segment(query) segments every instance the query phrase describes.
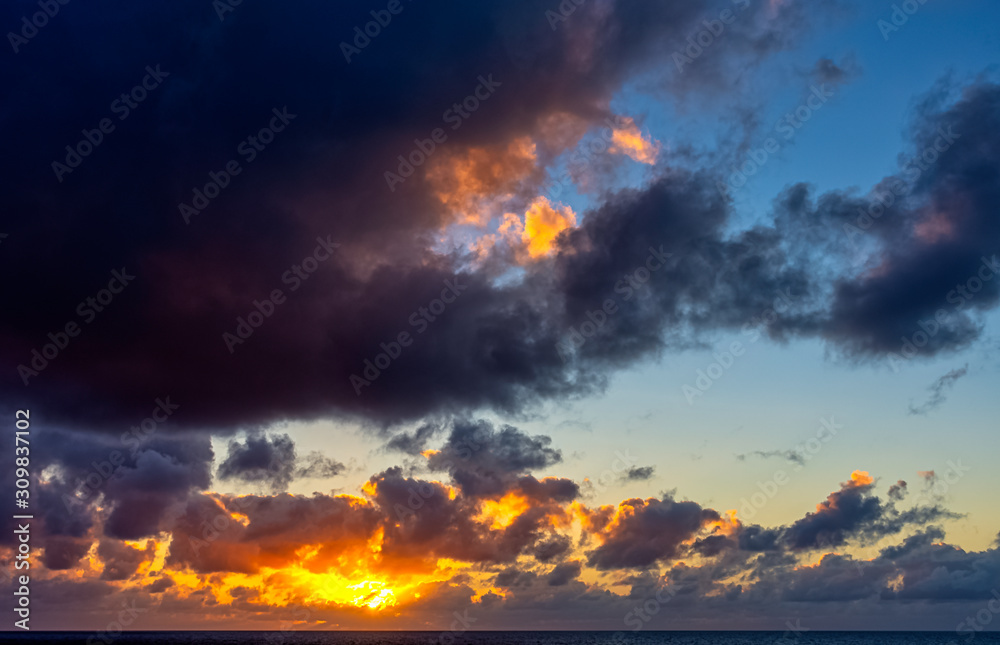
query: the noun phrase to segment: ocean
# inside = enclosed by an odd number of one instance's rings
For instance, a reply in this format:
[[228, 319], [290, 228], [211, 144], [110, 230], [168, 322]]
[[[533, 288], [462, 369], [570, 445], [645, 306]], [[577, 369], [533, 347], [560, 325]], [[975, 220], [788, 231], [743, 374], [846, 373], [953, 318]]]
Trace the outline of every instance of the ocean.
[[561, 631], [529, 632], [525, 631], [439, 632], [344, 632], [340, 631], [264, 632], [241, 631], [237, 632], [144, 632], [126, 633], [107, 642], [95, 636], [93, 632], [32, 632], [21, 635], [8, 632], [0, 637], [0, 642], [22, 643], [39, 642], [72, 645], [78, 643], [88, 645], [188, 645], [202, 643], [213, 645], [950, 645], [960, 645], [975, 639], [977, 645], [1000, 645], [1000, 632], [984, 632], [958, 635], [954, 632], [810, 632], [790, 637], [787, 632], [703, 632], [657, 631], [623, 632], [601, 631]]

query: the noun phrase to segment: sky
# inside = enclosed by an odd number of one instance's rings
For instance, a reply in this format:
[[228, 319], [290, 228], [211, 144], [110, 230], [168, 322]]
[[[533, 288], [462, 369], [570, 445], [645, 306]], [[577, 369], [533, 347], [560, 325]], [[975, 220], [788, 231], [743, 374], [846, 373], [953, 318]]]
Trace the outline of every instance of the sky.
[[[807, 3], [801, 0], [420, 2], [250, 3], [182, 0], [157, 6], [110, 1], [61, 3], [6, 2], [0, 10], [9, 49], [2, 57], [4, 155], [1, 224], [0, 411], [29, 443], [0, 466], [9, 509], [0, 538], [4, 584], [30, 587], [31, 628], [113, 633], [119, 629], [419, 629], [454, 634], [471, 629], [921, 629], [953, 631], [965, 641], [1000, 624], [1000, 554], [995, 383], [1000, 363], [1000, 83], [1000, 6], [983, 0]], [[30, 557], [19, 558], [18, 514], [30, 514]]]

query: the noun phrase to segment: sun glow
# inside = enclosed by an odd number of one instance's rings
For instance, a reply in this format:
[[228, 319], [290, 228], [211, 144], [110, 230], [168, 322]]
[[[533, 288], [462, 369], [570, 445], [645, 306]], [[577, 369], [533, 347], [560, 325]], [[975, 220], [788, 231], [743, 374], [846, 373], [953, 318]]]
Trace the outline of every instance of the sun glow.
[[368, 579], [356, 582], [335, 572], [317, 574], [299, 569], [293, 573], [293, 586], [311, 589], [306, 602], [349, 606], [377, 611], [396, 606], [398, 589], [387, 582], [382, 580]]
[[529, 501], [515, 493], [509, 493], [498, 500], [483, 500], [481, 507], [481, 513], [477, 519], [481, 521], [492, 520], [490, 528], [496, 530], [504, 529], [509, 526], [525, 511], [530, 507]]
[[387, 587], [386, 583], [378, 581], [364, 581], [354, 585], [349, 585], [347, 589], [357, 590], [358, 594], [353, 599], [353, 604], [359, 607], [367, 607], [370, 609], [377, 610], [396, 605], [395, 596], [391, 588]]

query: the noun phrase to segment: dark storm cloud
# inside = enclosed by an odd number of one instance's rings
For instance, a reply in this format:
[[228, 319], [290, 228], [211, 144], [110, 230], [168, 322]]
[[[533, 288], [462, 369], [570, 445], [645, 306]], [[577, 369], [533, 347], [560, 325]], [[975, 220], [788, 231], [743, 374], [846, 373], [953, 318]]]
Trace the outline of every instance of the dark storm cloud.
[[263, 433], [249, 434], [243, 441], [231, 440], [228, 445], [228, 454], [218, 467], [218, 477], [223, 480], [233, 480], [249, 483], [260, 483], [268, 485], [276, 491], [284, 490], [296, 478], [326, 478], [338, 475], [345, 469], [344, 465], [314, 451], [302, 459], [297, 456], [294, 442], [288, 434], [267, 435]]
[[[731, 205], [715, 190], [719, 177], [709, 172], [664, 171], [647, 188], [613, 194], [559, 241], [556, 257], [526, 271], [523, 282], [497, 282], [490, 271], [432, 251], [437, 229], [456, 217], [441, 205], [424, 170], [390, 192], [382, 173], [441, 122], [443, 111], [472, 92], [481, 74], [500, 82], [494, 94], [451, 135], [434, 164], [475, 146], [493, 149], [524, 135], [537, 139], [541, 161], [563, 150], [545, 135], [546, 118], [565, 114], [597, 127], [608, 114], [610, 97], [629, 74], [649, 67], [727, 3], [595, 3], [582, 7], [553, 33], [539, 7], [529, 2], [409, 9], [348, 64], [335, 34], [348, 38], [364, 7], [309, 3], [293, 12], [270, 6], [245, 6], [222, 22], [201, 3], [181, 2], [154, 8], [121, 7], [101, 19], [105, 34], [144, 32], [125, 55], [107, 56], [99, 45], [75, 58], [79, 75], [57, 70], [65, 57], [25, 56], [5, 72], [14, 102], [3, 118], [26, 157], [5, 166], [11, 222], [0, 263], [14, 267], [40, 254], [54, 259], [34, 269], [31, 279], [3, 283], [5, 301], [45, 300], [1, 326], [3, 358], [11, 365], [30, 364], [33, 351], [72, 320], [85, 330], [24, 385], [12, 370], [3, 389], [60, 402], [53, 421], [102, 430], [146, 416], [146, 400], [168, 390], [186, 403], [182, 427], [230, 432], [279, 420], [358, 415], [380, 424], [484, 408], [516, 413], [545, 399], [584, 395], [604, 388], [610, 371], [669, 349], [690, 346], [705, 332], [743, 327], [788, 293], [794, 305], [765, 331], [774, 338], [819, 335], [852, 355], [899, 351], [900, 337], [913, 332], [997, 245], [994, 146], [976, 144], [996, 134], [997, 88], [982, 82], [949, 109], [944, 101], [922, 103], [912, 135], [917, 153], [936, 142], [939, 125], [966, 133], [915, 179], [905, 204], [884, 215], [869, 231], [872, 242], [890, 240], [880, 269], [863, 277], [817, 270], [788, 248], [798, 239], [836, 236], [867, 201], [835, 193], [813, 202], [803, 188], [792, 188], [777, 207], [778, 226], [727, 234]], [[741, 56], [776, 52], [802, 33], [808, 10], [798, 3], [751, 3], [734, 26], [695, 62], [725, 71]], [[50, 162], [109, 113], [111, 101], [146, 73], [135, 60], [163, 66], [163, 82], [61, 183], [51, 173]], [[409, 315], [439, 297], [448, 280], [463, 285], [460, 299], [359, 394], [349, 380], [408, 326]], [[633, 272], [648, 261], [661, 265], [645, 290], [625, 299], [601, 332], [569, 356], [556, 347]], [[990, 281], [941, 325], [923, 351], [953, 349], [975, 338], [978, 327], [969, 312], [994, 307], [998, 281]], [[186, 226], [176, 207], [235, 156], [243, 171]], [[250, 163], [235, 148], [286, 106], [294, 118]], [[106, 287], [112, 270], [137, 277], [100, 312], [76, 306]], [[244, 342], [228, 349], [222, 338], [256, 310], [272, 311]], [[289, 271], [332, 240], [339, 245], [304, 282]], [[96, 14], [68, 11], [58, 21], [66, 35], [88, 33]], [[821, 61], [815, 72], [830, 77], [847, 66]], [[417, 434], [390, 447], [414, 451], [425, 437]], [[514, 191], [537, 195], [537, 172]], [[272, 48], [261, 47], [255, 33], [267, 24]], [[445, 14], [445, 38], [425, 39]], [[277, 287], [287, 299], [280, 304], [263, 303]], [[400, 55], [417, 47], [421, 57]]]
[[[224, 496], [202, 493], [211, 481], [212, 450], [207, 436], [197, 435], [154, 435], [130, 451], [103, 435], [66, 431], [45, 434], [47, 467], [55, 467], [54, 476], [36, 488], [45, 513], [37, 535], [46, 567], [55, 571], [74, 567], [98, 539], [98, 557], [105, 563], [104, 578], [115, 581], [129, 578], [149, 553], [120, 542], [170, 533], [169, 563], [202, 572], [231, 571], [253, 573], [263, 566], [282, 567], [294, 562], [302, 545], [320, 545], [311, 562], [322, 568], [352, 549], [364, 551], [378, 528], [385, 532], [381, 552], [387, 566], [407, 567], [437, 557], [480, 562], [509, 562], [526, 553], [543, 562], [560, 561], [572, 544], [553, 530], [549, 517], [564, 517], [566, 505], [579, 497], [579, 486], [571, 480], [552, 477], [538, 480], [529, 471], [551, 466], [561, 459], [547, 436], [529, 436], [512, 426], [495, 427], [484, 421], [455, 422], [438, 456], [437, 467], [449, 470], [458, 493], [440, 483], [404, 477], [399, 467], [371, 478], [371, 503], [347, 496]], [[327, 476], [343, 467], [315, 452], [299, 460], [288, 436], [259, 434], [233, 441], [219, 471], [249, 481], [271, 483], [289, 476]], [[495, 501], [508, 494], [524, 503], [510, 523], [491, 528], [492, 516], [481, 517], [484, 500]], [[93, 488], [81, 488], [80, 482], [93, 481]]]
[[184, 501], [191, 492], [207, 489], [211, 482], [211, 463], [214, 456], [207, 436], [186, 437], [178, 435], [158, 437], [149, 442], [149, 449], [137, 452], [133, 467], [123, 469], [107, 483], [106, 495], [117, 502], [104, 527], [105, 535], [121, 539], [138, 539], [152, 536], [159, 531], [165, 514], [171, 506]]
[[817, 548], [824, 545], [834, 547], [845, 543], [849, 537], [863, 528], [874, 525], [883, 515], [883, 504], [878, 498], [867, 494], [873, 486], [872, 482], [857, 481], [853, 479], [842, 484], [841, 489], [830, 494], [827, 499], [818, 506], [816, 511], [808, 514], [788, 527], [784, 536], [791, 549]]
[[218, 477], [223, 480], [237, 480], [247, 482], [263, 482], [279, 490], [286, 488], [293, 478], [296, 458], [294, 441], [286, 434], [270, 436], [260, 434], [247, 436], [242, 443], [235, 440], [229, 442], [227, 456], [218, 467]]
[[[449, 488], [446, 484], [407, 477], [396, 467], [372, 477], [365, 489], [367, 498], [321, 495], [235, 496], [193, 493], [163, 529], [171, 535], [166, 565], [158, 581], [137, 578], [138, 567], [153, 556], [153, 541], [141, 549], [100, 537], [96, 551], [105, 580], [143, 582], [143, 594], [164, 594], [160, 612], [181, 612], [193, 602], [197, 611], [218, 601], [209, 589], [227, 572], [252, 574], [297, 565], [317, 574], [344, 567], [344, 561], [370, 561], [372, 540], [382, 535], [375, 573], [434, 571], [440, 558], [467, 563], [473, 571], [494, 571], [493, 585], [505, 589], [481, 607], [484, 621], [493, 604], [507, 612], [539, 606], [565, 615], [578, 613], [617, 621], [652, 598], [685, 611], [705, 607], [757, 615], [777, 602], [829, 603], [832, 608], [863, 599], [878, 600], [880, 612], [898, 606], [897, 601], [949, 602], [990, 600], [1000, 566], [996, 549], [970, 553], [944, 543], [944, 532], [933, 525], [882, 549], [870, 560], [829, 552], [817, 561], [782, 536], [806, 532], [801, 524], [770, 528], [735, 523], [720, 532], [718, 512], [693, 502], [666, 499], [626, 500], [619, 507], [581, 508], [586, 536], [577, 557], [562, 558], [572, 543], [567, 535], [552, 534], [548, 518], [572, 499], [553, 501], [542, 496], [505, 526], [491, 525], [492, 517], [481, 515], [483, 500]], [[918, 526], [935, 518], [910, 516], [880, 501], [881, 514], [866, 512], [864, 523], [845, 517], [869, 506], [846, 500], [853, 492], [871, 497], [872, 482], [860, 475], [831, 495], [816, 513], [832, 515], [839, 508], [845, 543], [863, 543], [871, 529], [905, 517], [904, 528]], [[42, 562], [49, 569], [72, 567], [87, 550], [92, 540], [58, 537], [46, 544]], [[187, 602], [171, 591], [170, 572], [183, 569], [206, 575], [206, 592]], [[585, 565], [602, 570], [620, 570], [614, 583], [632, 587], [625, 597], [580, 581]], [[455, 609], [455, 595], [422, 586], [423, 604], [410, 608], [422, 611], [437, 602]], [[262, 590], [236, 587], [231, 594], [235, 600], [254, 598]], [[829, 538], [816, 539], [821, 548], [836, 547]], [[278, 585], [280, 574], [272, 574], [267, 584]], [[248, 602], [244, 609], [257, 611], [261, 605]], [[468, 581], [456, 575], [450, 586]], [[300, 553], [308, 545], [310, 554], [304, 561]], [[725, 581], [740, 577], [738, 586]]]
[[420, 425], [413, 433], [402, 432], [392, 437], [386, 444], [386, 450], [400, 452], [410, 455], [417, 455], [426, 449], [428, 443], [432, 438], [444, 429], [439, 425], [429, 423]]
[[738, 534], [738, 546], [740, 550], [755, 552], [773, 551], [778, 549], [781, 536], [780, 530], [768, 529], [755, 525], [742, 526]]
[[695, 535], [707, 522], [720, 520], [719, 514], [715, 510], [703, 508], [696, 503], [687, 501], [678, 502], [669, 497], [660, 500], [652, 498], [647, 500], [633, 499], [621, 502], [618, 519], [614, 521], [607, 512], [595, 512], [591, 517], [597, 533], [601, 535], [602, 543], [588, 554], [588, 564], [602, 570], [622, 568], [648, 567], [659, 561], [669, 561], [680, 553], [681, 544]]
[[[775, 224], [732, 233], [733, 203], [718, 191], [719, 172], [675, 166], [655, 169], [646, 187], [603, 194], [579, 226], [558, 238], [554, 257], [523, 270], [523, 280], [500, 280], [501, 270], [435, 251], [441, 228], [461, 217], [442, 205], [426, 170], [473, 147], [495, 150], [524, 135], [535, 139], [543, 162], [570, 145], [549, 140], [546, 121], [561, 114], [600, 128], [614, 95], [633, 72], [650, 70], [729, 2], [587, 3], [555, 31], [531, 2], [414, 4], [348, 65], [338, 43], [370, 14], [362, 3], [305, 2], [294, 7], [247, 3], [221, 23], [209, 3], [184, 0], [155, 6], [121, 2], [66, 7], [41, 38], [0, 72], [8, 97], [0, 119], [11, 151], [2, 161], [3, 231], [0, 295], [5, 303], [32, 303], [0, 321], [1, 399], [37, 405], [49, 414], [37, 445], [55, 474], [36, 486], [42, 563], [52, 569], [72, 568], [99, 539], [109, 579], [127, 575], [136, 557], [107, 544], [172, 533], [168, 565], [209, 573], [287, 566], [304, 544], [320, 546], [313, 565], [322, 571], [384, 530], [383, 563], [390, 569], [446, 557], [479, 565], [510, 565], [523, 556], [560, 561], [571, 548], [552, 523], [580, 493], [575, 481], [533, 476], [562, 459], [548, 438], [472, 420], [427, 427], [390, 439], [388, 448], [419, 455], [440, 430], [450, 434], [427, 466], [450, 476], [454, 488], [389, 469], [371, 478], [371, 500], [321, 495], [209, 496], [213, 456], [207, 432], [229, 433], [278, 421], [352, 415], [382, 425], [489, 409], [514, 414], [540, 402], [600, 392], [614, 370], [749, 324], [787, 293], [791, 302], [765, 333], [775, 340], [812, 336], [857, 359], [906, 352], [907, 341], [928, 355], [966, 347], [1000, 297], [991, 258], [1000, 251], [998, 155], [1000, 140], [1000, 88], [988, 82], [971, 83], [958, 97], [943, 90], [919, 103], [910, 137], [915, 158], [866, 196], [790, 186], [775, 203]], [[797, 600], [845, 599], [879, 593], [906, 601], [981, 598], [998, 574], [996, 550], [971, 555], [920, 537], [880, 559], [853, 588], [844, 556], [795, 574], [794, 557], [816, 548], [874, 539], [955, 515], [935, 506], [900, 511], [858, 488], [843, 488], [789, 527], [740, 526], [734, 536], [698, 534], [720, 515], [694, 502], [628, 500], [616, 510], [589, 510], [588, 564], [603, 570], [642, 567], [694, 553], [729, 564], [750, 553], [761, 594]], [[801, 37], [810, 4], [758, 2], [671, 87], [719, 89], [743, 66]], [[219, 475], [283, 486], [293, 477], [333, 477], [343, 466], [315, 452], [297, 461], [289, 439], [256, 436], [232, 443]], [[498, 82], [494, 93], [414, 176], [390, 191], [382, 174], [444, 122], [442, 112], [471, 93], [484, 75]], [[462, 284], [461, 297], [367, 387], [356, 393], [348, 379], [411, 325], [410, 314], [440, 297], [447, 284]], [[183, 419], [133, 449], [114, 441], [167, 391], [185, 403]], [[187, 225], [177, 209], [234, 158], [242, 171]], [[108, 116], [116, 129], [59, 182], [51, 168]], [[620, 306], [598, 334], [570, 352], [560, 351], [571, 331], [609, 297]], [[111, 103], [147, 75], [146, 65], [162, 69], [162, 83], [122, 121]], [[290, 114], [286, 127], [250, 162], [236, 147], [273, 120], [274, 109]], [[495, 529], [479, 513], [508, 493], [529, 505], [513, 522]], [[673, 578], [694, 602], [718, 572], [685, 567]], [[573, 561], [546, 573], [524, 572], [511, 584], [561, 572], [554, 593], [576, 592]], [[52, 360], [31, 357], [71, 322], [82, 328]], [[110, 584], [53, 585], [49, 598], [112, 593]], [[223, 338], [256, 311], [264, 320], [244, 342], [227, 348]], [[538, 168], [504, 189], [523, 201], [539, 193]], [[136, 276], [109, 304], [93, 305], [116, 272]], [[618, 291], [623, 276], [657, 265], [645, 288]], [[291, 269], [337, 243], [306, 281]], [[18, 24], [21, 9], [11, 2], [0, 9], [5, 24]], [[872, 197], [894, 193], [894, 204], [876, 217]], [[104, 477], [100, 464], [120, 449], [123, 463]], [[833, 82], [842, 67], [822, 64], [813, 71]], [[897, 565], [905, 574], [901, 589], [884, 582]], [[265, 302], [275, 288], [284, 289], [284, 303]], [[77, 487], [93, 475], [97, 484], [84, 496]]]
[[563, 586], [568, 584], [579, 576], [582, 571], [582, 563], [578, 561], [570, 561], [558, 565], [551, 570], [544, 578], [549, 586]]
[[184, 501], [191, 492], [207, 488], [210, 484], [213, 455], [209, 438], [199, 434], [154, 434], [139, 442], [130, 435], [125, 442], [103, 435], [46, 428], [34, 438], [35, 455], [33, 472], [37, 474], [48, 468], [52, 476], [33, 482], [32, 495], [38, 504], [35, 516], [42, 520], [41, 535], [53, 540], [53, 548], [47, 558], [65, 558], [85, 552], [91, 543], [99, 506], [102, 511], [103, 533], [110, 537], [133, 540], [154, 536], [165, 527], [162, 523], [169, 510]]
[[943, 542], [945, 534], [941, 528], [932, 526], [914, 535], [910, 536], [905, 539], [898, 545], [889, 546], [881, 551], [880, 557], [890, 560], [895, 560], [904, 557], [917, 550], [925, 548], [935, 542]]
[[[994, 548], [979, 552], [967, 552], [944, 542], [944, 533], [940, 528], [931, 526], [904, 539], [898, 544], [883, 548], [876, 557], [868, 560], [837, 553], [826, 553], [818, 563], [798, 567], [795, 560], [782, 556], [777, 560], [755, 566], [754, 584], [745, 589], [745, 598], [752, 602], [770, 602], [783, 601], [829, 603], [850, 602], [866, 599], [879, 603], [879, 611], [890, 610], [892, 600], [954, 603], [963, 600], [985, 601], [994, 598], [996, 574], [1000, 569], [1000, 551]], [[926, 611], [933, 605], [924, 605]]]
[[[147, 399], [167, 389], [186, 402], [183, 427], [227, 432], [288, 418], [307, 419], [345, 414], [386, 422], [484, 407], [515, 411], [542, 399], [585, 393], [603, 387], [606, 364], [622, 365], [661, 347], [657, 335], [677, 321], [673, 295], [649, 308], [634, 305], [615, 322], [617, 340], [591, 344], [582, 364], [566, 365], [554, 349], [566, 330], [619, 280], [617, 272], [582, 277], [578, 269], [631, 269], [672, 236], [710, 238], [716, 227], [690, 227], [699, 216], [721, 225], [725, 208], [683, 206], [699, 194], [698, 180], [675, 180], [643, 200], [618, 200], [624, 206], [677, 210], [655, 227], [648, 212], [615, 231], [607, 214], [602, 232], [618, 234], [587, 257], [563, 259], [519, 285], [500, 286], [431, 251], [437, 227], [454, 219], [440, 204], [422, 171], [392, 193], [382, 174], [441, 122], [444, 111], [473, 92], [481, 75], [500, 82], [493, 96], [453, 132], [437, 160], [475, 146], [502, 146], [519, 136], [536, 136], [542, 161], [563, 150], [543, 133], [547, 118], [564, 114], [596, 127], [608, 116], [611, 96], [631, 73], [649, 68], [710, 15], [731, 3], [590, 3], [554, 32], [537, 2], [411, 7], [348, 64], [339, 45], [371, 8], [355, 3], [306, 3], [293, 11], [277, 6], [242, 6], [222, 22], [205, 3], [182, 1], [152, 8], [118, 3], [86, 11], [68, 9], [46, 33], [61, 35], [26, 53], [2, 72], [11, 100], [2, 122], [26, 157], [4, 165], [9, 238], [0, 259], [5, 272], [44, 255], [29, 279], [4, 282], [4, 300], [37, 302], [26, 314], [3, 321], [4, 361], [33, 369], [27, 389], [13, 370], [4, 377], [4, 391], [59, 401], [55, 422], [101, 430], [140, 417]], [[459, 303], [358, 397], [348, 379], [406, 326], [409, 314], [439, 295], [446, 279], [467, 285]], [[763, 4], [751, 3], [731, 38], [720, 39], [710, 54], [720, 64], [752, 51], [765, 54], [795, 34], [805, 10], [788, 6], [772, 17]], [[242, 169], [187, 226], [177, 208], [235, 157]], [[77, 168], [58, 181], [50, 168], [106, 117], [115, 126]], [[223, 340], [278, 287], [287, 298], [248, 339], [228, 350]], [[317, 238], [341, 245], [295, 292], [282, 276], [318, 248]], [[124, 118], [111, 105], [148, 73], [144, 66], [160, 67], [160, 84]], [[30, 368], [32, 353], [72, 321], [84, 331], [43, 368]], [[287, 108], [289, 122], [251, 162], [236, 147]], [[101, 311], [82, 304], [105, 288], [113, 270], [136, 278]], [[82, 54], [62, 46], [92, 33], [96, 23], [106, 37]], [[739, 264], [757, 262], [755, 254], [732, 247]], [[536, 195], [537, 171], [517, 190]], [[755, 273], [763, 290], [771, 288], [767, 270]], [[266, 26], [269, 44], [262, 46], [257, 34]]]
[[[874, 481], [864, 473], [857, 473], [817, 506], [817, 510], [786, 526], [766, 527], [738, 522], [729, 530], [702, 531], [722, 518], [718, 512], [691, 502], [676, 502], [672, 498], [622, 501], [617, 510], [609, 505], [587, 512], [589, 531], [601, 544], [589, 552], [588, 564], [599, 569], [625, 569], [651, 566], [658, 561], [670, 562], [688, 554], [714, 559], [700, 575], [716, 580], [727, 577], [739, 571], [753, 570], [760, 574], [770, 568], [780, 569], [794, 562], [806, 551], [875, 543], [882, 539], [936, 522], [963, 517], [938, 505], [913, 507], [903, 510], [895, 508], [895, 496], [886, 502], [873, 494]], [[924, 532], [924, 537], [910, 536], [901, 544], [899, 553], [907, 552], [937, 536], [937, 528]], [[886, 550], [882, 557], [895, 558]]]
[[530, 552], [539, 562], [545, 563], [558, 558], [569, 551], [571, 547], [571, 543], [570, 539], [564, 536], [558, 535], [549, 540], [538, 543]]
[[50, 536], [45, 539], [43, 544], [44, 550], [41, 560], [45, 567], [52, 570], [62, 570], [74, 568], [91, 547], [91, 539], [78, 539], [62, 536]]
[[900, 172], [881, 181], [867, 198], [840, 192], [827, 193], [814, 200], [806, 186], [791, 186], [776, 204], [779, 228], [788, 239], [829, 251], [829, 258], [862, 259], [830, 277], [831, 298], [824, 310], [797, 325], [801, 333], [818, 333], [848, 355], [863, 358], [894, 356], [896, 361], [960, 349], [977, 338], [981, 329], [978, 314], [996, 307], [1000, 284], [995, 256], [1000, 248], [1000, 227], [994, 214], [1000, 204], [998, 151], [1000, 116], [1000, 86], [983, 81], [958, 90], [949, 87], [936, 89], [920, 103], [911, 130], [910, 157], [904, 157]]
[[66, 499], [76, 499], [77, 487], [62, 480], [56, 480], [36, 489], [47, 532], [52, 535], [72, 537], [81, 537], [87, 534], [93, 523], [89, 505], [85, 503], [66, 503]]
[[951, 390], [957, 381], [968, 373], [968, 364], [960, 368], [952, 370], [937, 379], [928, 389], [930, 394], [925, 402], [918, 406], [910, 405], [909, 410], [909, 415], [925, 415], [931, 411], [935, 410], [947, 400], [947, 392]]
[[783, 571], [777, 576], [778, 594], [781, 600], [796, 602], [821, 602], [854, 601], [875, 596], [885, 585], [878, 569], [858, 570], [857, 564], [851, 557], [827, 553], [815, 567], [803, 567], [793, 572]]
[[162, 593], [176, 585], [171, 578], [160, 578], [144, 589], [151, 594], [157, 594]]
[[97, 554], [105, 565], [101, 575], [101, 579], [110, 581], [127, 580], [135, 574], [139, 566], [146, 560], [152, 558], [155, 552], [155, 545], [154, 541], [149, 541], [144, 549], [136, 549], [118, 541], [105, 539], [100, 542], [97, 549]]
[[[322, 569], [330, 566], [337, 558], [364, 548], [381, 521], [377, 509], [359, 505], [347, 498], [316, 494], [310, 497], [282, 494], [269, 497], [252, 496], [228, 497], [192, 496], [171, 530], [174, 536], [167, 562], [202, 572], [230, 571], [254, 573], [262, 566], [279, 568], [297, 561], [296, 552], [304, 545], [318, 545], [319, 549], [311, 565]], [[237, 521], [238, 516], [246, 517], [245, 522]]]
[[[428, 459], [428, 466], [432, 471], [447, 471], [467, 496], [496, 496], [505, 492], [527, 472], [542, 469], [562, 461], [561, 452], [551, 447], [551, 438], [543, 435], [530, 436], [514, 427], [507, 425], [496, 428], [486, 421], [454, 421], [446, 443]], [[525, 483], [521, 486], [537, 492], [548, 483]], [[569, 481], [572, 486], [572, 492], [576, 490], [576, 485]]]
[[[626, 365], [642, 357], [695, 344], [701, 332], [710, 329], [740, 329], [790, 295], [800, 303], [794, 311], [781, 304], [789, 320], [796, 320], [806, 302], [802, 296], [811, 290], [809, 273], [788, 263], [779, 238], [772, 230], [755, 228], [732, 237], [721, 232], [729, 212], [726, 202], [705, 175], [670, 171], [643, 191], [625, 191], [613, 196], [563, 239], [556, 267], [557, 291], [565, 294], [566, 326], [559, 343], [566, 347], [570, 341], [570, 329], [588, 320], [587, 313], [600, 308], [605, 299], [614, 298], [619, 309], [605, 323], [600, 332], [575, 349], [560, 350], [579, 374], [595, 379], [608, 370]], [[654, 268], [645, 286], [634, 290], [622, 277]], [[766, 333], [780, 336], [785, 332], [777, 325], [771, 325]]]
[[959, 547], [948, 545], [930, 546], [925, 552], [922, 561], [904, 563], [903, 568], [909, 582], [896, 592], [888, 591], [883, 595], [904, 600], [926, 600], [944, 602], [962, 600], [992, 601], [996, 598], [997, 588], [996, 581], [1000, 575], [1000, 554], [995, 550], [978, 553], [967, 553]]
[[898, 480], [895, 484], [891, 485], [887, 492], [888, 498], [899, 501], [903, 499], [906, 495], [908, 483], [903, 480]]
[[508, 588], [521, 587], [527, 587], [532, 585], [538, 575], [533, 572], [524, 572], [512, 567], [501, 572], [494, 578], [494, 583], [499, 586]]
[[842, 484], [840, 490], [833, 492], [811, 512], [784, 529], [782, 539], [793, 550], [839, 547], [853, 540], [864, 542], [875, 542], [884, 537], [898, 534], [908, 528], [925, 526], [930, 523], [947, 519], [955, 519], [962, 516], [939, 506], [916, 506], [900, 511], [895, 506], [896, 496], [890, 487], [890, 500], [886, 503], [871, 493], [875, 482], [864, 477], [853, 478]]
[[724, 550], [732, 547], [732, 542], [728, 536], [718, 535], [713, 535], [703, 538], [698, 538], [692, 546], [692, 551], [701, 555], [708, 557], [712, 557], [718, 555]]
[[537, 551], [548, 541], [548, 514], [561, 514], [560, 504], [570, 501], [572, 497], [559, 499], [556, 495], [539, 496], [507, 526], [495, 529], [479, 518], [480, 500], [464, 492], [452, 498], [443, 484], [405, 477], [400, 468], [393, 468], [371, 478], [370, 482], [375, 488], [374, 500], [385, 516], [382, 556], [387, 564], [402, 566], [407, 562], [442, 557], [473, 562], [512, 562], [520, 554], [532, 548]]

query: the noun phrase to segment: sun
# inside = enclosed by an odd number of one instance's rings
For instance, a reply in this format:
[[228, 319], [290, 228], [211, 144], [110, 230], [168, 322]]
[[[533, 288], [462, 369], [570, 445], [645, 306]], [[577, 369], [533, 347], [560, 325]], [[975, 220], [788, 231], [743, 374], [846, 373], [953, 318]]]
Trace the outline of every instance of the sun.
[[349, 585], [347, 588], [358, 592], [352, 600], [352, 604], [359, 607], [367, 607], [373, 610], [379, 610], [396, 605], [396, 599], [393, 590], [385, 585], [386, 583], [378, 581], [364, 581], [353, 585]]
[[295, 576], [297, 585], [310, 590], [308, 597], [309, 602], [331, 603], [342, 606], [350, 606], [377, 611], [397, 605], [396, 589], [384, 581], [368, 579], [357, 582], [335, 573], [320, 574], [299, 570]]

